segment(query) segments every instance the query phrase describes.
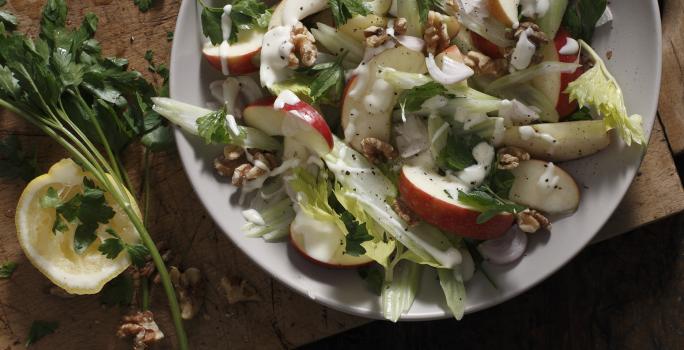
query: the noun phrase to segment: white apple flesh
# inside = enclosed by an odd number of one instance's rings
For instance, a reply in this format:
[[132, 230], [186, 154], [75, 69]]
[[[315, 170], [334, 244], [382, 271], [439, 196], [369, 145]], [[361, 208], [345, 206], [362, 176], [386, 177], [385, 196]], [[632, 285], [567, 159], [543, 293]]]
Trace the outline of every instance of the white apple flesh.
[[221, 57], [219, 50], [219, 46], [208, 43], [203, 48], [203, 55], [210, 65], [217, 70], [222, 71], [222, 60], [224, 60], [231, 75], [239, 75], [248, 74], [259, 70], [260, 54], [264, 33], [258, 30], [242, 31], [238, 37], [238, 42], [234, 43], [229, 46], [227, 56]]
[[[333, 136], [327, 123], [317, 110], [305, 102], [300, 100], [289, 91], [283, 91], [278, 99], [268, 98], [254, 103], [245, 108], [243, 115], [247, 125], [261, 130], [269, 135], [281, 135], [293, 138], [302, 143], [319, 156], [329, 153], [333, 146]], [[279, 103], [280, 97], [288, 93], [293, 95], [285, 99]]]
[[[541, 124], [537, 124], [525, 127], [513, 127], [507, 128], [501, 142], [502, 146], [514, 146], [524, 149], [535, 159], [540, 159], [558, 162], [572, 160], [592, 155], [607, 147], [610, 143], [610, 137], [606, 131], [604, 122], [600, 120], [592, 120], [588, 121], [581, 121]], [[521, 131], [521, 128], [534, 128], [534, 135], [530, 136]]]
[[512, 172], [515, 178], [510, 192], [509, 197], [512, 201], [549, 214], [562, 214], [574, 212], [578, 207], [580, 199], [580, 191], [574, 179], [566, 172], [553, 163], [536, 160], [528, 160], [520, 163]]
[[388, 83], [378, 77], [379, 71], [382, 67], [388, 67], [404, 72], [424, 74], [427, 70], [425, 63], [425, 58], [422, 53], [410, 50], [404, 47], [397, 47], [386, 50], [366, 63], [367, 71], [350, 79], [344, 93], [341, 118], [341, 124], [345, 131], [345, 140], [349, 142], [354, 149], [360, 150], [361, 140], [368, 137], [373, 137], [389, 143], [390, 138], [391, 114], [397, 98], [395, 91]]
[[518, 23], [518, 7], [521, 0], [488, 0], [488, 7], [490, 15], [506, 26], [509, 27], [514, 27], [514, 25]]
[[360, 256], [353, 256], [345, 253], [346, 246], [344, 234], [340, 230], [336, 224], [332, 222], [316, 220], [303, 211], [299, 211], [296, 216], [290, 227], [290, 241], [295, 249], [308, 260], [316, 264], [330, 268], [356, 268], [371, 263], [372, 259], [364, 255]]

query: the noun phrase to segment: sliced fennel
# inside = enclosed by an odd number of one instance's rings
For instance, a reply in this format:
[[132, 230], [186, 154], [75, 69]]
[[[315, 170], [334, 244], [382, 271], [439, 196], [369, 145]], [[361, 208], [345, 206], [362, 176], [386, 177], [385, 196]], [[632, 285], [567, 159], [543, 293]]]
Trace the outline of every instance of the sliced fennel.
[[443, 118], [438, 113], [434, 113], [429, 116], [428, 121], [428, 132], [430, 143], [430, 151], [434, 160], [436, 160], [442, 150], [447, 144], [450, 127], [450, 124], [443, 120]]
[[344, 60], [350, 64], [356, 66], [362, 61], [364, 54], [364, 49], [363, 45], [351, 37], [323, 23], [317, 23], [317, 28], [312, 28], [311, 32], [316, 40], [331, 53], [336, 53], [341, 54], [345, 52], [348, 52]]
[[496, 92], [517, 85], [528, 82], [537, 77], [552, 73], [556, 73], [560, 72], [565, 73], [571, 73], [581, 66], [574, 63], [566, 63], [551, 61], [545, 61], [522, 70], [504, 76], [492, 82], [487, 88], [490, 91]]
[[558, 122], [560, 118], [555, 106], [543, 92], [534, 87], [530, 84], [521, 84], [519, 85], [513, 85], [507, 88], [500, 90], [499, 95], [510, 100], [516, 99], [528, 106], [533, 106], [539, 108], [539, 119], [542, 121], [552, 123]]
[[446, 12], [450, 15], [457, 17], [462, 24], [471, 31], [476, 33], [500, 47], [511, 47], [515, 42], [506, 38], [506, 28], [500, 22], [488, 17], [479, 17], [467, 12], [462, 0], [457, 0], [460, 10], [456, 11], [450, 6], [445, 6]]
[[[198, 135], [197, 120], [202, 117], [214, 112], [214, 111], [174, 100], [169, 98], [157, 97], [152, 98], [154, 104], [153, 109], [172, 123], [178, 126], [185, 131], [193, 135]], [[233, 140], [236, 145], [246, 148], [254, 148], [266, 150], [278, 150], [282, 148], [281, 143], [274, 138], [257, 129], [245, 126], [236, 126], [240, 134], [233, 134]], [[229, 131], [234, 128], [228, 128]]]
[[303, 211], [317, 221], [328, 221], [332, 222], [339, 227], [340, 231], [346, 233], [347, 231], [345, 225], [331, 206], [328, 201], [328, 197], [330, 193], [327, 171], [321, 169], [316, 175], [312, 174], [307, 170], [301, 167], [297, 167], [292, 170], [292, 176], [288, 177], [287, 184], [296, 195], [297, 202], [299, 209]]
[[396, 69], [388, 67], [379, 67], [380, 73], [379, 77], [385, 80], [397, 90], [406, 90], [429, 83], [429, 82], [433, 81], [430, 77], [423, 74], [415, 73], [410, 73], [396, 70]]
[[381, 301], [383, 316], [387, 319], [393, 322], [397, 322], [401, 315], [409, 310], [417, 294], [419, 287], [421, 278], [422, 266], [410, 261], [405, 260], [400, 262], [392, 269], [386, 270], [391, 280], [384, 283], [382, 288]]
[[243, 232], [249, 237], [261, 237], [268, 241], [275, 241], [285, 238], [289, 233], [289, 228], [292, 221], [294, 219], [295, 213], [292, 207], [293, 203], [289, 198], [285, 197], [267, 206], [260, 210], [252, 209], [257, 211], [264, 223], [262, 224], [249, 221], [242, 227]]
[[437, 269], [439, 280], [446, 299], [447, 304], [455, 319], [461, 320], [464, 314], [466, 299], [466, 292], [464, 283], [460, 273], [455, 270]]
[[414, 227], [409, 227], [392, 208], [390, 204], [397, 195], [396, 187], [378, 168], [373, 165], [362, 155], [337, 138], [336, 137], [333, 150], [323, 158], [326, 164], [339, 183], [348, 190], [347, 196], [354, 201], [379, 225], [390, 235], [405, 246], [424, 262], [436, 266], [443, 266], [450, 267], [460, 262], [460, 257], [455, 257], [452, 245], [445, 245], [446, 239], [443, 233], [426, 225], [418, 225]]
[[611, 75], [602, 59], [585, 41], [579, 40], [582, 49], [586, 51], [593, 60], [595, 65], [574, 81], [569, 84], [565, 92], [569, 94], [571, 101], [577, 100], [580, 106], [590, 106], [602, 116], [607, 130], [616, 129], [621, 139], [629, 146], [633, 142], [644, 146], [646, 142], [642, 125], [642, 117], [636, 114], [628, 117], [621, 88], [615, 78]]

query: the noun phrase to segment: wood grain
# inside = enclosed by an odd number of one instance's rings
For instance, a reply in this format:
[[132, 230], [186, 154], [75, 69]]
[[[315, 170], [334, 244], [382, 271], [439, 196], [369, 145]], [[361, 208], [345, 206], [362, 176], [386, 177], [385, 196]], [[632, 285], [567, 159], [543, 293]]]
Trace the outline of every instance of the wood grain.
[[[292, 348], [362, 324], [368, 321], [327, 309], [287, 289], [262, 271], [241, 252], [222, 234], [208, 217], [191, 188], [175, 152], [154, 156], [152, 171], [152, 193], [150, 229], [157, 241], [165, 240], [175, 253], [172, 263], [183, 268], [194, 266], [204, 271], [207, 288], [206, 302], [198, 317], [187, 325], [191, 344], [198, 349], [218, 349], [230, 347], [234, 349], [273, 348]], [[16, 201], [25, 184], [20, 181], [1, 180], [0, 185], [0, 260], [17, 261], [20, 267], [10, 280], [0, 280], [0, 349], [21, 349], [31, 322], [36, 319], [59, 320], [60, 326], [56, 333], [40, 341], [34, 349], [126, 349], [129, 343], [116, 339], [114, 333], [120, 317], [126, 310], [102, 308], [96, 296], [62, 299], [47, 293], [50, 283], [27, 262], [16, 242], [13, 220]], [[170, 45], [165, 34], [173, 29], [180, 0], [160, 1], [150, 12], [142, 14], [127, 0], [70, 0], [70, 22], [78, 24], [84, 12], [93, 11], [101, 18], [97, 38], [102, 41], [105, 54], [129, 57], [132, 68], [144, 71], [147, 66], [142, 55], [151, 48], [161, 60], [168, 57]], [[605, 231], [606, 234], [622, 232], [683, 210], [681, 183], [674, 167], [661, 127], [657, 124], [639, 176]], [[0, 113], [0, 136], [16, 133], [27, 148], [36, 150], [41, 168], [45, 170], [54, 162], [67, 155], [52, 142], [32, 127], [5, 113]], [[223, 276], [240, 276], [255, 286], [263, 301], [229, 305], [218, 283]], [[8, 9], [18, 14], [22, 24], [21, 29], [35, 33], [42, 0], [9, 0]], [[165, 301], [159, 287], [153, 294], [153, 308], [168, 339], [159, 348], [174, 348], [170, 340], [173, 336]], [[139, 183], [141, 166], [140, 148], [134, 147], [127, 157], [126, 165], [134, 182]]]
[[659, 113], [663, 122], [670, 145], [675, 154], [681, 154], [684, 150], [684, 54], [682, 50], [684, 46], [684, 0], [667, 0], [662, 3], [663, 47], [663, 59], [661, 91], [659, 103]]

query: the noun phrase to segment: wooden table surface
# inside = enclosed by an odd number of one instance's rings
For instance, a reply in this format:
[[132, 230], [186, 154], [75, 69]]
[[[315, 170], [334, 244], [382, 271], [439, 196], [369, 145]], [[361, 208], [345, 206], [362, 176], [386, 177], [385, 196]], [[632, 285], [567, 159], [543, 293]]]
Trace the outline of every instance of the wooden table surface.
[[[175, 253], [173, 263], [184, 268], [195, 266], [205, 273], [207, 292], [204, 308], [198, 317], [186, 326], [194, 349], [223, 349], [284, 348], [293, 348], [363, 324], [369, 321], [327, 309], [289, 290], [259, 269], [222, 234], [208, 217], [191, 189], [175, 151], [154, 157], [152, 170], [153, 184], [150, 229], [157, 241], [165, 240]], [[665, 344], [673, 348], [683, 348], [681, 295], [684, 272], [680, 235], [670, 232], [668, 236], [658, 238], [658, 229], [674, 223], [671, 219], [591, 248], [553, 277], [538, 287], [511, 302], [467, 318], [462, 327], [477, 336], [462, 344], [475, 344], [472, 339], [482, 339], [482, 344], [494, 344], [479, 327], [494, 327], [498, 321], [510, 321], [510, 336], [530, 333], [533, 339], [547, 339], [538, 343], [519, 343], [523, 348], [552, 344], [547, 341], [558, 335], [572, 336], [568, 329], [582, 332], [585, 328], [573, 324], [562, 333], [553, 327], [565, 327], [565, 323], [543, 325], [548, 305], [540, 301], [557, 301], [560, 293], [567, 322], [588, 320], [591, 315], [574, 315], [572, 309], [600, 297], [615, 297], [618, 304], [622, 290], [614, 286], [627, 286], [625, 290], [641, 290], [645, 297], [632, 293], [639, 308], [621, 309], [606, 298], [601, 306], [621, 311], [591, 325], [590, 332], [609, 332], [610, 337], [628, 336], [634, 346], [660, 340], [647, 337], [655, 335], [639, 330], [639, 321], [643, 319], [679, 334], [679, 342]], [[0, 280], [0, 349], [22, 349], [31, 322], [36, 319], [60, 321], [58, 330], [35, 345], [36, 349], [126, 349], [129, 343], [118, 340], [114, 335], [120, 316], [127, 310], [102, 308], [95, 295], [64, 299], [48, 293], [50, 284], [24, 257], [16, 241], [13, 221], [15, 204], [25, 184], [19, 180], [0, 180], [0, 261], [16, 261], [20, 266], [10, 280]], [[684, 82], [680, 49], [684, 47], [684, 0], [665, 1], [664, 19], [664, 70], [659, 113], [648, 150], [638, 176], [619, 208], [599, 236], [606, 237], [628, 231], [684, 210], [684, 193], [672, 156], [684, 150]], [[70, 0], [70, 19], [77, 24], [85, 12], [95, 12], [100, 18], [98, 37], [105, 52], [129, 58], [133, 68], [145, 71], [144, 52], [151, 48], [159, 58], [168, 57], [170, 46], [166, 39], [167, 32], [173, 30], [180, 0], [162, 0], [148, 13], [140, 13], [130, 0]], [[16, 134], [27, 148], [36, 148], [41, 170], [67, 155], [36, 129], [5, 113], [0, 113], [0, 137]], [[406, 327], [377, 322], [356, 332], [368, 338], [338, 342], [327, 340], [317, 345], [330, 348], [368, 343], [383, 345]], [[256, 287], [262, 301], [229, 305], [220, 284], [221, 277], [243, 277]], [[18, 15], [22, 23], [20, 29], [35, 33], [43, 0], [8, 0], [7, 9]], [[668, 298], [658, 299], [648, 294], [648, 286], [630, 285], [631, 277], [663, 273], [661, 291], [672, 280], [680, 282], [675, 291], [664, 292]], [[158, 287], [151, 302], [162, 328], [169, 336], [160, 348], [172, 348], [173, 330], [169, 322], [165, 299]], [[416, 324], [411, 331], [419, 338], [453, 326], [450, 321]], [[141, 153], [133, 151], [127, 156], [126, 164], [135, 183], [140, 179]], [[641, 258], [660, 259], [656, 265], [654, 261], [637, 262]], [[609, 276], [616, 268], [621, 275]], [[605, 287], [604, 280], [616, 282]], [[585, 279], [572, 280], [578, 274]]]

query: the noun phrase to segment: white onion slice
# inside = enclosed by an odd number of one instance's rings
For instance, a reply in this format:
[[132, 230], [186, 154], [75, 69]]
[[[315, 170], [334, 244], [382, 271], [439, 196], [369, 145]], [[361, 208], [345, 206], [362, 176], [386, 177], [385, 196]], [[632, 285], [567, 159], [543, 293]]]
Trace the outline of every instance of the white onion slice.
[[426, 57], [426, 66], [431, 77], [436, 81], [444, 85], [451, 85], [462, 81], [468, 78], [474, 74], [473, 70], [465, 64], [454, 60], [445, 55], [443, 58], [442, 70], [438, 67], [432, 54]]
[[429, 147], [427, 127], [416, 117], [412, 115], [406, 115], [406, 121], [395, 126], [395, 139], [398, 150], [402, 158], [409, 158], [427, 149]]
[[423, 50], [425, 43], [423, 39], [414, 36], [402, 35], [393, 36], [397, 41], [397, 42], [410, 50], [420, 52]]
[[501, 265], [510, 263], [516, 261], [523, 255], [526, 250], [527, 244], [527, 235], [516, 227], [514, 225], [503, 237], [483, 242], [476, 248], [484, 258], [492, 263]]

